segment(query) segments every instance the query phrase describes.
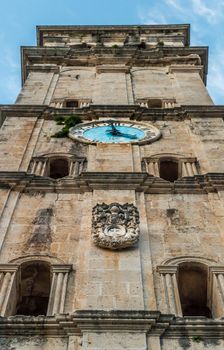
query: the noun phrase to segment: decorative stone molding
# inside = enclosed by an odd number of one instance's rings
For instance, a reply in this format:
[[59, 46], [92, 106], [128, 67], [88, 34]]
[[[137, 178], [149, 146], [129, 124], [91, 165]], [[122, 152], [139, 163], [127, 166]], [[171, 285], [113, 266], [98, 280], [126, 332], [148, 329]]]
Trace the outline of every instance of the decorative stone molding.
[[56, 153], [54, 154], [47, 154], [42, 156], [34, 157], [32, 159], [29, 168], [29, 173], [34, 174], [41, 176], [48, 176], [48, 170], [49, 162], [52, 160], [59, 158], [64, 158], [68, 160], [69, 164], [69, 176], [75, 177], [80, 175], [82, 172], [86, 170], [87, 162], [86, 158], [84, 157], [77, 157], [73, 155], [67, 154], [62, 154]]
[[7, 316], [11, 314], [11, 308], [13, 308], [13, 302], [11, 299], [13, 291], [15, 291], [16, 273], [18, 269], [18, 265], [12, 264], [3, 264], [5, 265], [0, 265], [0, 316]]
[[50, 104], [51, 107], [60, 108], [69, 108], [65, 105], [67, 101], [69, 101], [73, 100], [77, 101], [78, 105], [79, 106], [75, 108], [78, 108], [89, 107], [92, 102], [92, 100], [87, 98], [86, 99], [82, 98], [83, 99], [78, 99], [75, 97], [69, 96], [69, 98], [65, 98], [53, 99]]
[[[2, 264], [0, 267], [0, 316], [11, 316], [15, 312], [17, 297], [18, 290], [17, 285], [17, 273], [18, 275], [20, 264]], [[51, 289], [49, 299], [47, 314], [47, 316], [57, 314], [64, 313], [64, 307], [69, 273], [73, 267], [70, 265], [55, 264], [57, 265], [51, 265], [52, 278]]]
[[58, 65], [54, 64], [46, 64], [42, 63], [44, 64], [38, 64], [34, 65], [28, 64], [27, 67], [27, 73], [34, 72], [50, 72], [59, 73], [60, 69], [60, 67]]
[[150, 157], [144, 157], [142, 160], [142, 170], [145, 171], [154, 176], [159, 177], [159, 166], [160, 160], [174, 160], [178, 162], [178, 170], [179, 178], [189, 176], [199, 175], [199, 171], [198, 162], [196, 158], [194, 157], [186, 157], [176, 154], [160, 154]]
[[[194, 264], [198, 262], [203, 264], [208, 267], [208, 280], [207, 301], [209, 306], [212, 311], [212, 314], [214, 318], [224, 317], [224, 266], [211, 266], [205, 265], [205, 261], [203, 259], [195, 259], [188, 257], [179, 258], [178, 264], [185, 262]], [[166, 304], [166, 312], [174, 314], [178, 316], [182, 317], [182, 312], [177, 281], [178, 265], [164, 265], [156, 267], [161, 276], [164, 293]]]
[[190, 263], [192, 262], [206, 265], [210, 267], [210, 266], [214, 266], [216, 263], [216, 261], [212, 259], [206, 257], [194, 255], [180, 255], [182, 256], [178, 256], [170, 258], [167, 259], [162, 262], [161, 268], [164, 267], [166, 268], [168, 266], [177, 266], [183, 263]]
[[[170, 120], [175, 121], [191, 120], [194, 118], [200, 118], [204, 119], [207, 117], [212, 119], [217, 118], [223, 118], [224, 106], [211, 105], [207, 106], [193, 106], [188, 105], [177, 107], [168, 112], [162, 108], [157, 110], [150, 108], [142, 108], [138, 105], [95, 105], [91, 104], [87, 109], [78, 109], [74, 111], [75, 114], [81, 117], [83, 121], [95, 121], [96, 119], [105, 118], [105, 115], [110, 118], [128, 118], [131, 120], [155, 122], [155, 119], [161, 121], [166, 121]], [[39, 118], [47, 120], [55, 120], [55, 116], [64, 116], [65, 110], [52, 107], [44, 105], [40, 106], [34, 105], [22, 105], [17, 104], [13, 105], [0, 105], [0, 119], [3, 120], [7, 117], [12, 118]]]
[[[194, 55], [199, 57], [195, 57], [196, 60], [195, 63], [192, 62], [190, 65], [185, 64], [181, 65], [176, 65], [174, 64], [169, 67], [169, 73], [188, 73], [189, 75], [189, 71], [191, 73], [198, 73], [203, 79], [203, 66], [201, 65], [201, 61], [199, 56], [198, 55]], [[198, 65], [196, 66], [192, 64], [197, 64], [196, 63], [196, 62], [198, 59]], [[189, 56], [191, 56], [190, 54]]]
[[210, 285], [210, 291], [211, 299], [210, 301], [212, 310], [215, 317], [224, 317], [224, 266], [211, 266], [209, 267]]
[[117, 249], [121, 249], [132, 246], [138, 241], [139, 237], [139, 216], [138, 209], [132, 204], [127, 203], [123, 205], [116, 203], [112, 203], [109, 205], [102, 203], [95, 206], [92, 211], [92, 233], [93, 241], [96, 245], [101, 247], [115, 250]]
[[67, 314], [51, 316], [40, 316], [36, 317], [32, 316], [0, 317], [0, 333], [1, 337], [12, 336], [18, 337], [18, 333], [23, 329], [24, 334], [29, 334], [29, 336], [54, 336], [52, 337], [61, 336], [82, 335], [88, 332], [93, 333], [115, 333], [124, 330], [134, 336], [136, 335], [136, 331], [147, 333], [148, 337], [160, 336], [163, 335], [169, 338], [174, 337], [181, 340], [185, 337], [194, 337], [196, 336], [213, 340], [222, 339], [224, 336], [224, 319], [207, 319], [203, 317], [181, 318], [175, 318], [174, 315], [162, 314], [158, 311], [154, 311], [132, 310], [133, 311], [117, 310], [106, 311], [98, 310], [77, 310], [71, 314]]
[[[174, 108], [177, 106], [176, 101], [177, 100], [173, 99], [169, 98], [170, 99], [164, 98], [140, 98], [142, 99], [137, 99], [136, 102], [140, 107], [149, 108]], [[158, 104], [158, 107], [155, 105]]]
[[53, 265], [51, 266], [53, 275], [52, 279], [50, 295], [48, 307], [47, 315], [52, 315], [64, 313], [65, 298], [66, 296], [68, 277], [70, 270], [71, 272], [72, 266], [70, 265]]
[[100, 65], [96, 67], [96, 70], [97, 74], [106, 73], [129, 73], [130, 69], [130, 66], [126, 65]]
[[31, 193], [76, 193], [91, 192], [96, 189], [99, 190], [115, 190], [119, 189], [126, 190], [134, 190], [137, 192], [143, 192], [146, 194], [177, 193], [202, 194], [212, 193], [220, 191], [224, 191], [224, 173], [209, 173], [202, 175], [196, 175], [192, 177], [186, 177], [179, 179], [173, 183], [151, 175], [145, 172], [128, 172], [122, 173], [106, 172], [102, 173], [94, 172], [84, 172], [76, 177], [65, 177], [57, 180], [47, 177], [38, 176], [24, 172], [0, 172], [0, 188], [7, 189], [12, 189], [15, 191], [23, 191]]
[[169, 313], [174, 314], [178, 316], [182, 316], [182, 310], [180, 301], [178, 288], [177, 281], [177, 273], [178, 267], [176, 266], [158, 266], [158, 271], [161, 275], [164, 292], [165, 299], [166, 303], [167, 313]]

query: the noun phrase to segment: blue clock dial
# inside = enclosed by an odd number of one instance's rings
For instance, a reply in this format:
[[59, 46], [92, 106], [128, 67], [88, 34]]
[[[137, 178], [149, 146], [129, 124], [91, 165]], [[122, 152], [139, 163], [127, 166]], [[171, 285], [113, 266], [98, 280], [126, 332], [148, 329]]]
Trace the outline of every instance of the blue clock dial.
[[87, 139], [97, 142], [114, 143], [124, 143], [137, 140], [142, 139], [145, 135], [144, 131], [138, 129], [138, 128], [127, 126], [120, 125], [116, 126], [106, 125], [108, 126], [97, 126], [85, 131], [84, 130], [83, 136]]
[[69, 136], [73, 139], [84, 142], [89, 143], [123, 143], [142, 144], [154, 141], [160, 137], [160, 131], [155, 127], [149, 124], [145, 124], [134, 122], [129, 121], [107, 120], [102, 121], [98, 121], [80, 124], [70, 129]]

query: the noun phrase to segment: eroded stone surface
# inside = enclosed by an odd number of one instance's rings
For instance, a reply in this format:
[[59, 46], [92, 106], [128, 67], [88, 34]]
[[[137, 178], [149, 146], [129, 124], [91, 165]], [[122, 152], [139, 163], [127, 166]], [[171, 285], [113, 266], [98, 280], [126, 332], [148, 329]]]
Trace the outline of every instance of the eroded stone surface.
[[[55, 268], [58, 280], [62, 281], [68, 275], [63, 313], [69, 316], [58, 315], [36, 320], [35, 327], [29, 325], [28, 319], [24, 315], [13, 326], [14, 336], [0, 337], [0, 348], [4, 350], [200, 350], [205, 349], [223, 350], [223, 323], [218, 324], [218, 318], [223, 316], [223, 305], [217, 291], [222, 289], [218, 275], [223, 275], [224, 198], [222, 186], [219, 190], [220, 179], [217, 177], [215, 190], [207, 181], [202, 187], [204, 177], [198, 180], [198, 192], [196, 182], [200, 174], [224, 173], [223, 111], [221, 107], [215, 109], [203, 83], [206, 52], [186, 47], [188, 30], [185, 26], [107, 29], [101, 34], [89, 29], [83, 34], [76, 28], [73, 35], [71, 29], [55, 28], [52, 33], [47, 28], [40, 29], [40, 48], [28, 49], [23, 73], [26, 80], [13, 111], [3, 106], [5, 120], [0, 130], [0, 172], [9, 172], [13, 180], [7, 181], [7, 173], [0, 184], [0, 266], [5, 275], [4, 264], [15, 265], [9, 281], [14, 281], [11, 298], [12, 304], [18, 289], [18, 280], [11, 277], [24, 261], [44, 259]], [[144, 124], [152, 124], [161, 131], [163, 137], [149, 145], [110, 144], [87, 145], [67, 138], [54, 138], [51, 136], [63, 128], [53, 120], [55, 112], [64, 115], [79, 113], [84, 121], [104, 120], [111, 117], [133, 122], [144, 119]], [[181, 317], [174, 320], [174, 316], [163, 316], [171, 312], [164, 289], [175, 283], [174, 277], [178, 261], [193, 259], [206, 264], [213, 284], [213, 293], [208, 292], [208, 302], [217, 320], [198, 319], [190, 323]], [[139, 243], [121, 251], [102, 249], [92, 242], [92, 210], [99, 203], [118, 203], [121, 209], [125, 203], [132, 203], [139, 210]], [[72, 176], [63, 183], [60, 179], [38, 182], [47, 172], [33, 178], [25, 175], [33, 158], [48, 155], [71, 154], [77, 157], [87, 157], [87, 171], [96, 175], [89, 175], [89, 187], [80, 175], [79, 186], [69, 187], [69, 183], [76, 183]], [[195, 159], [199, 173], [194, 178], [194, 192], [191, 175], [181, 182], [182, 193], [176, 193], [173, 184], [169, 184], [169, 193], [166, 193], [166, 183], [157, 177], [153, 187], [154, 177], [151, 175], [145, 178], [142, 172], [142, 158], [155, 159], [165, 154], [174, 157]], [[74, 99], [83, 102], [80, 109], [63, 109], [65, 99]], [[75, 310], [88, 310], [92, 312], [88, 317], [84, 314], [72, 320], [72, 315]], [[142, 112], [151, 103], [173, 101]], [[143, 311], [158, 310], [149, 321]], [[118, 173], [120, 181], [115, 180], [115, 176], [108, 179], [105, 172]], [[72, 266], [67, 274], [62, 274], [60, 266]], [[136, 310], [141, 313], [135, 317], [125, 313]], [[62, 297], [59, 292], [53, 291], [58, 299]], [[165, 265], [169, 267], [169, 273], [163, 271]], [[149, 194], [147, 181], [152, 182]], [[32, 191], [27, 184], [33, 180]], [[147, 41], [145, 49], [140, 40]], [[104, 320], [103, 310], [109, 312]], [[136, 177], [127, 175], [136, 171]], [[117, 312], [115, 319], [110, 310]], [[141, 174], [141, 187], [137, 181]], [[101, 314], [94, 315], [94, 309]]]

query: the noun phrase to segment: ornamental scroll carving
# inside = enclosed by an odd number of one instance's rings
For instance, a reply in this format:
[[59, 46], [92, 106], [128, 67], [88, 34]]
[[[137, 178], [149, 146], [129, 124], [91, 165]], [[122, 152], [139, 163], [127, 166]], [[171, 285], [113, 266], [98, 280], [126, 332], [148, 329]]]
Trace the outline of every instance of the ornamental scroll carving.
[[92, 211], [92, 232], [93, 242], [98, 246], [114, 250], [118, 249], [122, 249], [133, 245], [138, 242], [139, 236], [139, 216], [138, 209], [132, 204], [127, 203], [123, 205], [117, 203], [113, 203], [109, 205], [102, 203], [95, 206]]

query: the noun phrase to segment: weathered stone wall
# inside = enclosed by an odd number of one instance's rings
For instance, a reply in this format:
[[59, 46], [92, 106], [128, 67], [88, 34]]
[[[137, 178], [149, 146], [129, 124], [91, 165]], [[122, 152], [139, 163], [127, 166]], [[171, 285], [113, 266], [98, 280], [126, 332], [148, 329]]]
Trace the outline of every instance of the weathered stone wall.
[[54, 73], [50, 72], [40, 72], [36, 71], [38, 72], [30, 72], [22, 89], [17, 99], [16, 103], [19, 104], [29, 105], [32, 104], [38, 105], [45, 104], [45, 100], [48, 92], [49, 87], [54, 76]]
[[22, 161], [24, 156], [26, 152], [29, 152], [29, 160], [31, 158], [34, 144], [29, 141], [31, 137], [36, 140], [38, 129], [39, 122], [38, 122], [36, 117], [31, 117], [27, 118], [24, 117], [6, 118], [0, 130], [0, 144], [1, 150], [0, 171], [16, 171], [21, 170]]
[[67, 68], [62, 68], [59, 76], [53, 96], [53, 100], [58, 99], [68, 98], [83, 99], [88, 98], [92, 100], [95, 87], [95, 83], [96, 79], [95, 74], [95, 67], [65, 67]]
[[157, 306], [159, 310], [165, 310], [164, 298], [162, 286], [162, 281], [156, 266], [162, 265], [168, 259], [186, 256], [190, 255], [193, 259], [197, 257], [203, 257], [217, 264], [222, 264], [223, 256], [223, 251], [222, 247], [223, 239], [222, 233], [223, 215], [223, 195], [221, 193], [206, 195], [182, 194], [146, 195], [145, 200], [148, 224], [148, 232], [149, 244], [151, 251], [153, 268], [155, 279], [155, 285], [157, 300]]
[[50, 47], [73, 47], [82, 44], [97, 45], [102, 44], [107, 47], [110, 47], [114, 45], [118, 45], [122, 46], [126, 43], [138, 45], [142, 40], [146, 42], [148, 46], [154, 47], [161, 41], [168, 46], [181, 47], [185, 45], [186, 41], [186, 33], [188, 29], [186, 25], [183, 25], [182, 28], [168, 25], [165, 29], [161, 28], [159, 30], [153, 26], [147, 28], [142, 26], [140, 31], [138, 26], [118, 26], [111, 26], [110, 28], [107, 26], [88, 26], [73, 27], [73, 30], [65, 25], [64, 30], [55, 28], [52, 32], [52, 28], [49, 32], [47, 27], [38, 27], [41, 38], [41, 46]]
[[[220, 265], [222, 261], [222, 229], [224, 220], [223, 209], [223, 199], [221, 194], [201, 195], [189, 194], [177, 195], [159, 194], [142, 196], [138, 195], [136, 201], [133, 191], [114, 191], [94, 191], [94, 193], [78, 194], [35, 194], [29, 193], [21, 195], [19, 200], [14, 205], [12, 216], [5, 235], [0, 256], [1, 263], [13, 261], [22, 256], [42, 254], [56, 258], [66, 264], [73, 264], [76, 271], [75, 278], [75, 285], [70, 285], [68, 290], [69, 296], [68, 310], [92, 308], [93, 309], [109, 309], [152, 308], [155, 303], [153, 291], [152, 271], [149, 264], [151, 259], [156, 282], [157, 308], [164, 311], [163, 297], [161, 287], [160, 276], [156, 270], [157, 266], [162, 264], [166, 259], [188, 255], [190, 250], [192, 256], [205, 256]], [[92, 207], [97, 203], [105, 202], [109, 204], [116, 201], [123, 203], [135, 203], [140, 211], [141, 233], [139, 247], [116, 252], [110, 251], [95, 247], [92, 242], [91, 233], [91, 215]], [[0, 227], [3, 235], [5, 222], [1, 222]], [[10, 206], [6, 209], [10, 217]], [[144, 295], [145, 307], [142, 301]]]
[[140, 67], [133, 67], [130, 72], [120, 71], [121, 67], [125, 70], [125, 65], [114, 64], [109, 66], [102, 72], [95, 67], [82, 67], [77, 66], [61, 69], [60, 74], [51, 72], [31, 72], [27, 78], [23, 88], [17, 100], [16, 104], [33, 104], [35, 105], [48, 104], [70, 98], [80, 100], [87, 99], [94, 104], [122, 105], [137, 104], [139, 99], [150, 98], [172, 99], [176, 100], [177, 105], [212, 105], [213, 103], [199, 74], [200, 73], [190, 66], [184, 65], [182, 71], [179, 66], [180, 71], [169, 72], [169, 66], [165, 67], [154, 67], [150, 68]]
[[[135, 27], [129, 39], [131, 44], [139, 45], [142, 40], [146, 41], [151, 53], [147, 58], [138, 46], [126, 50], [122, 57], [120, 49], [128, 35], [120, 29], [112, 33], [71, 33], [69, 28], [60, 31], [39, 33], [40, 47], [29, 57], [24, 54], [24, 73], [29, 72], [23, 88], [17, 100], [18, 114], [7, 116], [0, 131], [0, 264], [9, 268], [13, 264], [16, 269], [23, 261], [45, 259], [53, 265], [67, 266], [68, 282], [66, 286], [63, 313], [36, 319], [20, 316], [11, 318], [4, 329], [4, 316], [0, 320], [0, 347], [4, 350], [49, 350], [53, 348], [57, 350], [122, 350], [126, 349], [141, 350], [201, 350], [205, 348], [219, 350], [223, 348], [222, 334], [224, 325], [220, 319], [218, 339], [211, 320], [198, 319], [197, 325], [182, 318], [174, 318], [167, 304], [159, 268], [169, 260], [172, 268], [176, 258], [188, 256], [193, 259], [203, 259], [216, 267], [222, 281], [223, 252], [224, 202], [223, 191], [201, 185], [205, 177], [195, 176], [196, 187], [188, 185], [194, 179], [189, 177], [183, 181], [179, 193], [171, 183], [168, 191], [164, 180], [159, 190], [154, 188], [149, 191], [147, 182], [154, 181], [153, 177], [142, 174], [141, 160], [145, 157], [168, 154], [198, 159], [200, 174], [224, 172], [223, 155], [223, 118], [206, 110], [204, 116], [188, 112], [185, 116], [182, 108], [168, 109], [168, 116], [157, 113], [152, 122], [145, 121], [161, 130], [162, 137], [151, 144], [142, 145], [118, 144], [105, 144], [89, 145], [75, 142], [68, 138], [52, 138], [63, 127], [50, 118], [55, 108], [62, 108], [65, 99], [85, 100], [94, 105], [132, 105], [151, 98], [176, 100], [176, 105], [213, 105], [201, 77], [206, 64], [206, 51], [193, 54], [187, 48], [187, 28], [152, 28], [147, 32]], [[92, 207], [103, 203], [110, 204], [114, 202], [134, 204], [138, 209], [140, 217], [140, 238], [138, 243], [131, 248], [115, 251], [99, 248], [92, 241]], [[97, 173], [98, 179], [91, 177], [92, 187], [84, 179], [92, 174], [83, 174], [79, 177], [55, 181], [26, 173], [34, 156], [63, 154], [87, 158], [87, 172]], [[141, 122], [140, 107], [123, 114], [120, 106], [121, 115], [116, 116]], [[223, 315], [218, 298], [209, 292], [209, 303], [214, 302], [215, 315]], [[96, 58], [94, 48], [99, 46], [103, 57], [104, 48], [109, 48], [103, 60]], [[106, 107], [101, 106], [101, 119], [112, 118]], [[42, 105], [43, 109], [38, 117], [31, 114], [35, 105]], [[89, 108], [85, 116], [92, 120], [96, 110]], [[52, 65], [49, 61], [55, 46], [60, 57], [54, 57]], [[74, 56], [75, 48], [79, 43], [85, 51]], [[128, 61], [135, 51], [139, 65]], [[10, 273], [2, 275], [5, 290]], [[159, 57], [165, 46], [170, 46], [164, 57]], [[111, 182], [106, 182], [105, 172], [111, 172]], [[206, 338], [207, 327], [212, 332], [213, 338]], [[121, 176], [123, 183], [116, 182], [117, 172]], [[60, 276], [51, 278], [64, 279], [65, 271]], [[34, 105], [26, 110], [22, 105]], [[56, 298], [62, 297], [57, 289]], [[38, 62], [42, 52], [43, 60]], [[0, 306], [4, 298], [0, 296]], [[25, 114], [18, 115], [21, 109]], [[68, 67], [62, 65], [67, 61]], [[87, 317], [84, 310], [90, 313]], [[139, 177], [143, 182], [140, 186]]]
[[142, 157], [149, 157], [153, 155], [167, 153], [179, 154], [190, 157], [196, 157], [200, 166], [200, 172], [203, 174], [210, 172], [224, 172], [224, 165], [220, 160], [224, 151], [222, 136], [223, 132], [223, 118], [192, 118], [191, 120], [179, 121], [157, 121], [152, 124], [160, 129], [162, 133], [161, 139], [149, 145], [142, 146], [112, 145], [104, 145], [90, 146], [78, 143], [71, 140], [69, 138], [63, 139], [52, 138], [53, 134], [61, 129], [61, 126], [56, 125], [55, 121], [26, 117], [14, 117], [12, 118], [6, 118], [0, 132], [1, 157], [0, 162], [0, 169], [3, 171], [27, 171], [32, 156], [38, 156], [43, 154], [60, 153], [60, 152], [69, 153], [79, 156], [88, 156], [88, 171], [95, 171], [102, 169], [99, 171], [134, 171], [140, 171], [140, 162]]
[[67, 350], [68, 348], [68, 339], [58, 338], [50, 338], [42, 336], [40, 337], [38, 336], [32, 337], [32, 339], [24, 334], [24, 336], [10, 337], [6, 338], [0, 337], [0, 348], [3, 350], [38, 350], [42, 349], [44, 350], [48, 349], [63, 350]]
[[162, 339], [162, 343], [161, 350], [168, 350], [172, 349], [173, 350], [202, 350], [206, 349], [211, 350], [222, 350], [224, 346], [224, 343], [222, 339], [214, 338], [210, 338], [193, 336], [191, 337], [184, 337], [177, 339]]

